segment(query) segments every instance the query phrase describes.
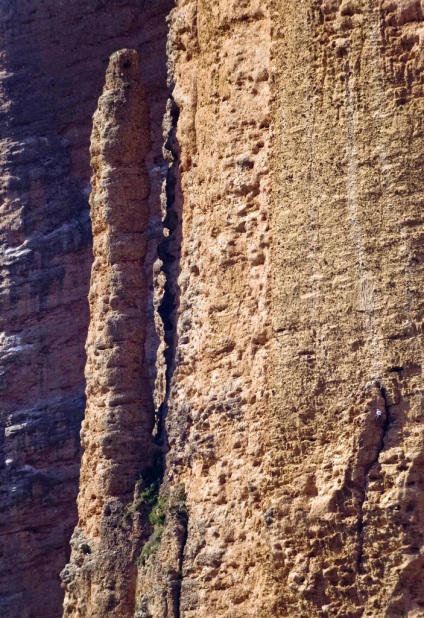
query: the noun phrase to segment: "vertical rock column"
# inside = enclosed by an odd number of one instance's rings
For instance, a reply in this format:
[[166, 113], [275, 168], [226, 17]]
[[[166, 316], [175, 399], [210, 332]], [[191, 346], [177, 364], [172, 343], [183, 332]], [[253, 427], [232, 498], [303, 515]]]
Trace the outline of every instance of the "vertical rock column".
[[78, 500], [79, 522], [73, 536], [71, 561], [62, 574], [66, 594], [64, 615], [68, 617], [125, 617], [133, 615], [136, 568], [137, 532], [131, 529], [125, 514], [133, 500], [136, 476], [152, 464], [154, 453], [152, 433], [154, 417], [144, 358], [146, 299], [146, 284], [143, 266], [146, 250], [145, 228], [147, 224], [149, 184], [143, 161], [149, 150], [149, 111], [139, 75], [139, 61], [136, 51], [123, 50], [112, 54], [106, 76], [106, 84], [94, 116], [91, 143], [92, 191], [90, 200], [94, 242], [94, 257], [89, 298], [91, 319], [86, 349], [87, 408], [82, 431], [83, 456]]

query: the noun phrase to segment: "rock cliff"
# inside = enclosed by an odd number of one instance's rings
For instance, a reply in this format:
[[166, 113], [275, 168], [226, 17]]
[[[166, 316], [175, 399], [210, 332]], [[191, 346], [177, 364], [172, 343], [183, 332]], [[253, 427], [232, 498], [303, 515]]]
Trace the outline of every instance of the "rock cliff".
[[267, 506], [271, 511], [268, 536], [273, 558], [271, 579], [280, 614], [347, 616], [421, 616], [424, 612], [422, 533], [423, 434], [422, 363], [423, 310], [422, 197], [420, 166], [422, 139], [421, 115], [423, 110], [420, 40], [423, 20], [420, 2], [340, 2], [305, 3], [295, 9], [287, 2], [279, 3], [273, 19], [277, 33], [273, 48], [275, 151], [273, 228], [273, 342], [268, 382], [274, 393], [270, 467], [276, 480], [269, 485]]
[[[72, 558], [63, 576], [66, 591], [65, 616], [270, 618], [419, 618], [424, 615], [423, 386], [423, 227], [422, 208], [424, 4], [417, 0], [179, 0], [151, 8], [142, 2], [78, 2], [63, 30], [53, 6], [28, 0], [23, 11], [5, 7], [1, 108], [7, 121], [2, 147], [3, 213], [2, 349], [4, 452], [3, 535], [14, 520], [11, 563], [3, 570], [1, 606], [5, 616], [61, 616], [56, 578], [64, 565], [70, 529], [74, 524], [78, 454], [77, 434], [84, 404], [83, 349], [88, 331], [86, 376], [87, 406], [82, 436], [84, 454], [78, 498], [79, 522], [73, 538]], [[88, 23], [83, 32], [92, 43], [60, 59], [58, 87], [39, 86], [54, 94], [49, 120], [57, 128], [46, 134], [41, 111], [32, 119], [21, 93], [28, 92], [18, 59], [29, 50], [29, 33], [42, 23], [70, 42], [73, 23]], [[94, 120], [92, 209], [94, 240], [90, 330], [84, 303], [91, 260], [86, 200], [70, 200], [87, 188], [89, 118], [99, 94], [108, 54], [124, 47], [139, 50], [145, 94], [140, 94], [140, 114], [121, 114], [131, 92], [141, 89], [135, 72], [119, 63], [134, 57], [125, 52], [112, 57], [106, 89]], [[78, 81], [83, 65], [94, 77], [74, 99], [58, 100]], [[28, 583], [34, 575], [55, 602], [49, 610]], [[56, 238], [59, 229], [64, 245], [51, 244], [48, 255], [30, 244]], [[100, 176], [117, 164], [117, 184], [102, 188]], [[119, 164], [134, 154], [135, 183]], [[37, 177], [40, 153], [57, 163]], [[40, 66], [51, 45], [46, 39], [34, 56]], [[69, 159], [61, 159], [58, 137], [68, 139]], [[132, 208], [137, 200], [146, 216], [141, 224]], [[48, 187], [60, 192], [50, 212]], [[47, 81], [45, 70], [25, 69]], [[71, 298], [77, 303], [71, 312], [62, 310]], [[100, 134], [113, 117], [110, 136]], [[28, 126], [38, 142], [28, 141]], [[78, 116], [80, 131], [70, 130]], [[116, 72], [130, 70], [129, 80]]]
[[[80, 457], [79, 432], [85, 406], [84, 364], [89, 315], [87, 299], [92, 259], [88, 197], [90, 192], [89, 146], [93, 115], [104, 83], [105, 72], [110, 54], [125, 45], [143, 51], [141, 70], [150, 105], [152, 147], [148, 157], [150, 188], [147, 262], [151, 261], [161, 234], [160, 190], [166, 167], [162, 157], [162, 122], [167, 97], [165, 48], [167, 28], [165, 18], [173, 3], [156, 0], [153, 4], [132, 0], [118, 2], [83, 0], [26, 0], [14, 2], [0, 0], [0, 111], [1, 115], [0, 156], [0, 296], [1, 300], [0, 357], [0, 480], [0, 615], [9, 618], [56, 618], [62, 614], [63, 595], [59, 575], [69, 558], [69, 540], [77, 520], [76, 504]], [[153, 356], [157, 345], [154, 329], [150, 327], [148, 355]], [[148, 279], [150, 312], [153, 306], [150, 275]]]

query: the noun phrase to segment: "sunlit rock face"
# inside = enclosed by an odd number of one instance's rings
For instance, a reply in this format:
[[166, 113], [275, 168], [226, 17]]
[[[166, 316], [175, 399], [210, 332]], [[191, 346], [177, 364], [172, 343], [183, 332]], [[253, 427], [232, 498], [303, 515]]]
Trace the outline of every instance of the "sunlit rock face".
[[170, 67], [179, 117], [176, 123], [177, 189], [173, 209], [180, 223], [177, 273], [172, 274], [179, 303], [175, 323], [175, 356], [168, 388], [166, 425], [169, 444], [165, 477], [172, 501], [172, 488], [185, 485], [187, 516], [185, 536], [170, 515], [159, 547], [139, 570], [139, 616], [170, 616], [299, 617], [421, 616], [424, 612], [423, 563], [423, 387], [422, 378], [423, 278], [422, 161], [423, 149], [422, 7], [420, 2], [324, 1], [179, 1], [171, 15], [169, 42]]
[[71, 541], [72, 551], [71, 560], [61, 576], [66, 588], [64, 616], [106, 616], [120, 618], [131, 617], [134, 612], [136, 565], [134, 553], [137, 547], [136, 532], [126, 521], [126, 509], [133, 499], [137, 475], [153, 465], [156, 450], [152, 434], [154, 423], [154, 410], [144, 352], [147, 316], [147, 285], [144, 265], [147, 249], [146, 229], [149, 221], [149, 182], [145, 161], [150, 149], [150, 119], [146, 93], [140, 77], [139, 58], [135, 50], [124, 49], [111, 55], [106, 77], [106, 83], [94, 117], [91, 139], [92, 192], [90, 198], [94, 257], [90, 285], [90, 324], [87, 342], [86, 388], [87, 402], [81, 435], [84, 452], [81, 464], [80, 489], [78, 500], [78, 524]]
[[[9, 552], [1, 582], [5, 616], [59, 616], [60, 592], [57, 578], [68, 557], [65, 549], [76, 519], [79, 426], [84, 407], [84, 346], [88, 330], [88, 284], [92, 259], [88, 229], [89, 134], [109, 55], [121, 47], [138, 49], [150, 113], [151, 148], [145, 159], [150, 189], [144, 265], [147, 287], [144, 356], [156, 423], [152, 430], [158, 464], [149, 478], [141, 472], [151, 456], [150, 442], [134, 476], [136, 494], [128, 499], [124, 522], [129, 537], [122, 540], [120, 522], [104, 576], [92, 590], [72, 588], [72, 574], [63, 576], [77, 616], [87, 616], [91, 595], [99, 595], [98, 616], [108, 616], [119, 604], [138, 618], [382, 618], [419, 618], [424, 614], [423, 559], [424, 510], [423, 495], [423, 178], [423, 7], [419, 0], [177, 0], [171, 3], [123, 2], [118, 8], [113, 1], [3, 7], [6, 35], [2, 60], [3, 158], [3, 321], [1, 337], [5, 439], [4, 528]], [[109, 486], [100, 491], [94, 472], [80, 477], [81, 524], [95, 531], [111, 494]], [[88, 420], [82, 437], [87, 454], [98, 448], [101, 431]], [[96, 553], [86, 538], [75, 544], [83, 568]], [[119, 388], [120, 372], [103, 367], [108, 390]], [[113, 556], [128, 547], [128, 562], [112, 566]], [[123, 457], [119, 436], [109, 444], [113, 457]], [[118, 580], [129, 572], [127, 589]]]
[[272, 554], [271, 578], [279, 615], [338, 616], [418, 616], [423, 613], [424, 589], [422, 582], [423, 498], [423, 400], [422, 363], [423, 305], [422, 202], [424, 185], [421, 178], [423, 89], [422, 15], [420, 2], [327, 2], [306, 2], [296, 10], [287, 2], [277, 2], [273, 16], [276, 38], [273, 46], [275, 158], [273, 235], [273, 351], [270, 357], [269, 384], [273, 390], [272, 471], [278, 480], [271, 482], [268, 498], [274, 515], [267, 531]]

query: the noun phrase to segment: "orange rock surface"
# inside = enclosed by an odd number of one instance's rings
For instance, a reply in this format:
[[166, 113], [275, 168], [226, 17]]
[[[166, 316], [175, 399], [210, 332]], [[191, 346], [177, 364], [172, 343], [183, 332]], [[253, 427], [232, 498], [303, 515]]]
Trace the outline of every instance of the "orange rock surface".
[[[94, 173], [92, 207], [95, 258], [90, 292], [91, 318], [87, 347], [87, 410], [82, 433], [84, 451], [78, 500], [79, 522], [72, 541], [72, 559], [62, 575], [66, 591], [65, 616], [76, 618], [406, 618], [424, 617], [424, 568], [423, 299], [423, 44], [424, 2], [413, 0], [176, 0], [168, 16], [167, 50], [158, 47], [157, 64], [168, 63], [168, 90], [142, 62], [143, 81], [148, 84], [138, 113], [123, 113], [139, 73], [123, 79], [121, 62], [133, 57], [127, 51], [114, 56], [94, 124], [92, 148]], [[74, 320], [66, 328], [80, 354], [87, 330]], [[84, 386], [81, 361], [72, 373], [75, 385]], [[113, 169], [113, 183], [101, 182]], [[147, 26], [139, 22], [140, 42]], [[7, 339], [8, 351], [20, 342]], [[80, 258], [86, 269], [90, 257]]]
[[137, 545], [137, 534], [127, 523], [125, 509], [134, 496], [136, 475], [153, 465], [155, 450], [152, 435], [154, 416], [144, 352], [146, 327], [147, 289], [144, 267], [147, 247], [146, 230], [149, 217], [148, 199], [150, 187], [144, 161], [150, 149], [150, 132], [149, 111], [144, 88], [141, 82], [138, 56], [135, 50], [122, 50], [111, 55], [104, 89], [94, 116], [91, 140], [92, 192], [90, 197], [94, 256], [90, 287], [90, 325], [87, 342], [86, 389], [87, 405], [81, 433], [84, 450], [81, 467], [78, 507], [79, 521], [71, 542], [72, 550], [71, 561], [62, 574], [65, 590], [65, 616], [129, 616], [133, 613], [135, 572], [134, 549]]
[[[181, 222], [176, 327], [178, 338], [167, 400], [168, 455], [165, 479], [172, 503], [172, 488], [184, 484], [188, 517], [186, 534], [176, 533], [172, 515], [158, 550], [139, 571], [139, 616], [302, 617], [423, 616], [424, 610], [422, 535], [423, 429], [422, 336], [423, 332], [422, 185], [420, 166], [422, 151], [421, 3], [354, 2], [215, 2], [202, 0], [179, 2], [170, 19], [170, 66], [179, 118], [177, 128], [180, 193], [173, 206]], [[173, 581], [178, 580], [177, 608], [167, 614]]]
[[[162, 158], [162, 121], [166, 100], [166, 15], [171, 5], [171, 0], [155, 0], [154, 4], [131, 0], [116, 3], [100, 0], [75, 0], [66, 3], [55, 0], [26, 0], [0, 3], [0, 108], [1, 120], [0, 153], [0, 453], [0, 616], [7, 618], [56, 618], [62, 614], [63, 595], [59, 574], [69, 559], [69, 540], [77, 520], [76, 502], [81, 451], [79, 433], [85, 405], [85, 347], [89, 317], [87, 298], [92, 260], [89, 208], [90, 179], [89, 148], [93, 116], [104, 82], [109, 55], [124, 46], [142, 50], [141, 71], [148, 95], [151, 119], [151, 148], [147, 160], [150, 183], [148, 245], [146, 264], [150, 312], [153, 313], [151, 263], [157, 256], [156, 246], [161, 234], [160, 190], [166, 167]], [[154, 381], [157, 338], [153, 326], [148, 326], [146, 358]]]

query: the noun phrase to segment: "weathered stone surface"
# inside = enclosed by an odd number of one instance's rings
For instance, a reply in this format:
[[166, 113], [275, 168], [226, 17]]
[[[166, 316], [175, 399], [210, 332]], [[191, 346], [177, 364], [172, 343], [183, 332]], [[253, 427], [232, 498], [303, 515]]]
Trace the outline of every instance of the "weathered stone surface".
[[[84, 389], [85, 346], [89, 318], [87, 298], [92, 258], [88, 197], [90, 190], [89, 142], [93, 115], [104, 81], [104, 75], [110, 53], [127, 45], [143, 52], [141, 71], [150, 103], [152, 148], [146, 161], [151, 185], [149, 200], [151, 216], [148, 232], [148, 254], [146, 262], [151, 265], [161, 231], [160, 189], [166, 166], [163, 161], [161, 124], [166, 102], [166, 16], [173, 0], [157, 0], [153, 3], [127, 0], [118, 3], [112, 0], [22, 0], [18, 2], [0, 1], [0, 105], [1, 123], [0, 162], [0, 323], [0, 442], [1, 446], [0, 541], [0, 615], [4, 618], [56, 618], [61, 615], [63, 595], [59, 575], [69, 558], [69, 540], [77, 518], [76, 505], [79, 471], [79, 429], [85, 406]], [[153, 380], [157, 336], [151, 327], [146, 341]], [[151, 274], [148, 278], [150, 313], [153, 309]]]
[[420, 2], [223, 2], [180, 0], [170, 19], [170, 65], [179, 117], [176, 130], [180, 150], [176, 197], [172, 208], [182, 225], [174, 255], [180, 259], [175, 285], [179, 304], [174, 320], [178, 335], [168, 392], [166, 424], [170, 446], [163, 494], [184, 483], [189, 521], [184, 535], [170, 512], [160, 545], [139, 571], [137, 616], [303, 617], [422, 616], [424, 612], [422, 569], [423, 500], [422, 495], [423, 428], [422, 339], [423, 330], [422, 191], [422, 62]]
[[272, 554], [269, 584], [276, 602], [275, 615], [342, 616], [423, 616], [424, 609], [422, 537], [423, 427], [422, 337], [423, 333], [423, 240], [421, 159], [423, 151], [422, 49], [419, 45], [422, 15], [420, 2], [340, 2], [276, 3], [272, 14], [276, 35], [273, 47], [275, 153], [273, 228], [273, 327], [275, 333], [269, 367], [269, 384], [273, 391], [273, 420], [270, 424], [269, 470], [275, 480], [269, 483], [265, 505], [274, 512], [267, 537]]
[[[169, 43], [171, 76], [175, 86], [172, 94], [180, 114], [176, 123], [176, 143], [171, 126], [169, 147], [178, 160], [174, 170], [176, 192], [169, 199], [167, 219], [180, 221], [170, 232], [165, 260], [176, 260], [178, 268], [167, 268], [179, 309], [173, 319], [177, 344], [169, 364], [170, 381], [166, 401], [166, 429], [169, 445], [163, 495], [169, 502], [168, 522], [159, 547], [140, 568], [137, 597], [139, 617], [259, 616], [266, 611], [266, 573], [263, 568], [268, 550], [263, 541], [264, 529], [261, 490], [264, 480], [261, 466], [267, 451], [264, 418], [267, 409], [266, 362], [270, 336], [270, 160], [270, 59], [271, 25], [266, 3], [218, 3], [205, 1], [183, 2], [171, 13]], [[185, 486], [188, 523], [173, 505], [179, 486]]]
[[87, 405], [81, 433], [84, 452], [81, 464], [80, 489], [78, 500], [78, 525], [73, 535], [71, 561], [62, 574], [65, 590], [64, 616], [93, 618], [104, 616], [124, 618], [133, 616], [136, 567], [137, 532], [127, 522], [126, 511], [134, 496], [136, 476], [154, 464], [155, 448], [153, 439], [154, 411], [144, 352], [146, 330], [147, 288], [144, 267], [147, 246], [146, 231], [149, 215], [149, 180], [145, 165], [145, 159], [150, 149], [150, 120], [146, 94], [140, 78], [138, 53], [133, 50], [122, 50], [112, 54], [106, 76], [106, 83], [93, 120], [93, 130], [91, 138], [92, 192], [90, 196], [94, 259], [90, 285], [90, 325], [87, 343], [86, 387]]
[[[423, 312], [422, 126], [423, 104], [423, 4], [418, 0], [178, 0], [170, 16], [168, 42], [169, 76], [172, 92], [165, 119], [165, 162], [159, 155], [161, 114], [152, 112], [153, 149], [147, 159], [151, 185], [146, 268], [150, 278], [146, 332], [146, 360], [158, 418], [156, 442], [164, 447], [166, 465], [160, 493], [127, 523], [128, 540], [117, 526], [111, 550], [103, 555], [111, 563], [94, 594], [105, 598], [115, 577], [119, 578], [129, 564], [111, 562], [128, 545], [132, 560], [141, 549], [137, 581], [112, 601], [130, 607], [135, 597], [137, 618], [268, 617], [304, 618], [419, 618], [424, 615], [423, 556], [423, 410], [422, 358]], [[80, 502], [85, 525], [101, 543], [100, 506], [112, 494], [110, 487], [99, 492], [98, 477], [83, 472]], [[105, 19], [131, 14], [131, 36], [145, 28], [136, 11], [110, 10], [113, 3], [99, 2], [87, 12]], [[82, 615], [91, 597], [80, 580], [72, 596]], [[92, 548], [84, 537], [74, 545], [82, 564], [89, 565]], [[82, 139], [71, 160], [83, 176], [87, 163]], [[160, 225], [160, 180], [168, 178], [161, 197], [165, 232], [154, 268]], [[103, 372], [106, 390], [118, 388], [121, 374], [114, 368]], [[86, 426], [87, 448], [95, 443], [98, 427]], [[25, 353], [8, 331], [4, 346]], [[122, 457], [119, 434], [109, 455]], [[6, 437], [27, 435], [18, 422]], [[45, 367], [33, 353], [25, 366]], [[92, 486], [98, 511], [89, 512]], [[97, 30], [102, 41], [109, 40], [106, 26]], [[10, 99], [3, 91], [4, 109], [10, 112]], [[111, 610], [99, 604], [98, 615], [107, 616]], [[81, 61], [89, 55], [86, 48], [78, 51]], [[80, 125], [87, 132], [88, 111]], [[20, 502], [14, 513], [27, 513]], [[66, 102], [60, 112], [69, 119]], [[88, 101], [93, 86], [84, 87]], [[22, 536], [22, 518], [15, 529]], [[96, 444], [96, 454], [108, 446]], [[5, 581], [16, 581], [11, 571]]]

